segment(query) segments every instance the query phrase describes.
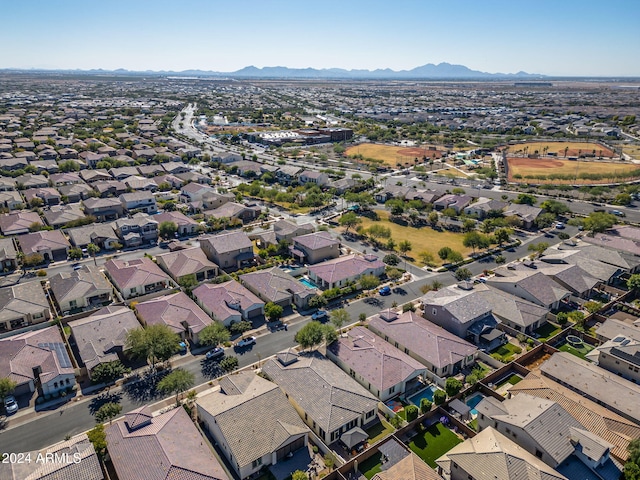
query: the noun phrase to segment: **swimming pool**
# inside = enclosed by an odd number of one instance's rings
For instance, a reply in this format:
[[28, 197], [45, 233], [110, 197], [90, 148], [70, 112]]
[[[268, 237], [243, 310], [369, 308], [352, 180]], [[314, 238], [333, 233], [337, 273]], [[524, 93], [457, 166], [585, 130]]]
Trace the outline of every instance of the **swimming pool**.
[[308, 279], [306, 278], [301, 278], [299, 279], [300, 283], [301, 283], [307, 287], [312, 289], [316, 289], [317, 287], [315, 284]]
[[426, 398], [433, 403], [433, 396], [434, 392], [438, 389], [436, 386], [432, 385], [417, 393], [408, 398], [407, 400], [416, 406], [420, 407], [420, 403], [422, 398]]
[[476, 393], [470, 397], [466, 399], [466, 402], [465, 402], [467, 406], [471, 407], [470, 413], [477, 416], [478, 412], [475, 408], [485, 396], [480, 393]]

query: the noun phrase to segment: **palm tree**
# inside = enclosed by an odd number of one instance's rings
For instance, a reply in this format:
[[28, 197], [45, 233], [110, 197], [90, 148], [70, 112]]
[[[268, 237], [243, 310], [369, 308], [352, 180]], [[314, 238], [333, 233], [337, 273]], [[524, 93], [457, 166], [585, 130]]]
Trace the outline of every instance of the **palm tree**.
[[87, 252], [92, 256], [94, 260], [94, 264], [97, 266], [96, 254], [100, 251], [100, 247], [97, 245], [93, 243], [89, 243], [87, 246]]

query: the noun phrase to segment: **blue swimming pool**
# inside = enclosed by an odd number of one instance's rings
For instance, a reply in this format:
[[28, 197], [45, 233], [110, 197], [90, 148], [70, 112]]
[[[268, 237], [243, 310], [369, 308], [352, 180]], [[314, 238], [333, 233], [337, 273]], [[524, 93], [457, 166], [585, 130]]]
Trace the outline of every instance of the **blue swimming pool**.
[[467, 406], [471, 407], [470, 413], [477, 416], [478, 412], [475, 408], [485, 396], [480, 393], [477, 393], [466, 399], [466, 402], [465, 402]]
[[304, 285], [309, 288], [316, 289], [317, 287], [315, 284], [308, 279], [306, 278], [300, 278], [299, 281]]
[[413, 395], [406, 400], [419, 407], [422, 398], [426, 398], [433, 403], [433, 396], [434, 392], [438, 389], [436, 386], [432, 385], [428, 387]]

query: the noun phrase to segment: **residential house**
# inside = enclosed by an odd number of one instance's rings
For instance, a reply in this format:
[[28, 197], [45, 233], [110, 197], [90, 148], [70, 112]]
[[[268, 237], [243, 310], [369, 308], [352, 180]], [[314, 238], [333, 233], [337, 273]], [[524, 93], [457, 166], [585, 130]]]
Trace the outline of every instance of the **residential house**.
[[288, 185], [298, 178], [299, 174], [304, 170], [299, 167], [291, 165], [281, 165], [275, 173], [276, 178], [279, 184]]
[[85, 215], [81, 208], [80, 204], [69, 204], [65, 205], [53, 206], [43, 212], [44, 218], [47, 224], [55, 228], [59, 228], [78, 220], [84, 219]]
[[67, 172], [63, 173], [58, 173], [50, 175], [49, 178], [55, 187], [66, 185], [79, 184], [84, 183], [79, 174], [75, 172]]
[[305, 170], [299, 173], [298, 178], [299, 183], [304, 184], [309, 183], [313, 183], [320, 186], [326, 186], [329, 182], [329, 178], [325, 173], [309, 170]]
[[315, 289], [309, 288], [304, 285], [296, 279], [276, 266], [268, 269], [260, 270], [242, 275], [239, 278], [240, 283], [246, 287], [257, 296], [266, 302], [271, 302], [286, 308], [294, 303], [298, 309], [303, 310], [308, 308], [309, 300], [317, 295]]
[[144, 257], [143, 258], [127, 260], [113, 259], [106, 262], [104, 266], [106, 275], [121, 293], [124, 299], [128, 299], [165, 289], [174, 285], [171, 280], [150, 258]]
[[[214, 188], [210, 186], [197, 183], [188, 183], [182, 187], [180, 193], [180, 201], [183, 203], [190, 203], [198, 201], [202, 201], [204, 196], [207, 194], [214, 194], [216, 193]], [[223, 204], [221, 203], [217, 206], [214, 202], [213, 209]]]
[[559, 383], [608, 408], [612, 411], [636, 423], [640, 423], [640, 411], [637, 407], [640, 403], [640, 386], [633, 383], [599, 366], [566, 352], [556, 352], [540, 366], [540, 372], [545, 376]]
[[138, 192], [127, 193], [120, 195], [119, 199], [125, 211], [130, 212], [135, 212], [140, 211], [149, 214], [157, 213], [157, 207], [155, 198], [151, 192], [143, 191], [136, 191]]
[[472, 201], [473, 197], [466, 195], [447, 194], [434, 201], [433, 205], [436, 210], [443, 210], [448, 208], [452, 208], [458, 214], [464, 211], [464, 210]]
[[138, 165], [137, 168], [139, 174], [148, 177], [154, 177], [157, 175], [161, 175], [165, 173], [165, 171], [161, 165]]
[[110, 181], [114, 178], [104, 169], [93, 169], [91, 170], [81, 170], [80, 177], [87, 183], [92, 184], [96, 182]]
[[199, 344], [199, 332], [214, 321], [192, 300], [183, 292], [176, 293], [155, 298], [147, 301], [138, 303], [135, 308], [139, 319], [146, 325], [163, 324], [168, 326], [172, 331], [180, 336], [184, 340], [189, 340], [196, 344]]
[[198, 234], [199, 223], [188, 217], [182, 213], [177, 211], [164, 211], [164, 212], [154, 215], [153, 219], [158, 223], [158, 225], [164, 222], [171, 222], [177, 225], [177, 232], [179, 236], [186, 236]]
[[310, 223], [299, 225], [293, 220], [289, 219], [282, 219], [277, 221], [273, 225], [273, 230], [275, 234], [275, 238], [276, 242], [284, 241], [291, 242], [293, 238], [315, 232], [314, 224]]
[[214, 279], [218, 274], [218, 266], [209, 260], [201, 249], [196, 247], [177, 250], [173, 252], [157, 255], [156, 260], [157, 264], [175, 280], [179, 285], [184, 279], [192, 276], [198, 283], [208, 279]]
[[50, 278], [50, 290], [53, 295], [53, 299], [58, 307], [58, 311], [64, 314], [94, 309], [100, 307], [107, 305], [113, 301], [112, 294], [113, 288], [104, 275], [97, 266], [89, 264], [85, 264], [80, 269], [69, 272], [61, 272], [54, 275]]
[[4, 214], [0, 214], [0, 230], [4, 236], [24, 234], [29, 232], [32, 225], [36, 225], [40, 227], [44, 226], [40, 217], [36, 212], [25, 211], [23, 212], [10, 213]]
[[19, 176], [15, 178], [16, 185], [24, 189], [37, 188], [47, 188], [49, 185], [47, 177], [40, 175], [27, 173]]
[[98, 222], [112, 221], [124, 216], [124, 209], [120, 201], [115, 198], [89, 198], [83, 201], [83, 206], [86, 214], [95, 217]]
[[297, 236], [293, 238], [293, 244], [290, 248], [292, 255], [302, 263], [315, 264], [326, 260], [335, 259], [340, 256], [340, 242], [333, 237], [329, 232], [323, 231]]
[[51, 320], [51, 314], [50, 307], [41, 285], [40, 282], [26, 282], [0, 288], [0, 332], [8, 331]]
[[88, 185], [84, 183], [79, 183], [75, 184], [71, 184], [58, 186], [57, 189], [61, 196], [61, 201], [68, 203], [76, 203], [84, 200], [89, 198], [94, 192], [93, 188]]
[[61, 202], [61, 195], [55, 188], [49, 187], [45, 187], [43, 188], [31, 188], [23, 191], [23, 193], [26, 203], [30, 205], [38, 204], [46, 206], [57, 205]]
[[198, 416], [207, 432], [213, 437], [238, 477], [244, 479], [266, 467], [286, 460], [291, 454], [308, 445], [308, 429], [277, 385], [249, 371], [242, 372], [219, 379], [220, 388], [198, 397], [197, 402]]
[[370, 330], [424, 365], [438, 377], [442, 377], [457, 374], [462, 369], [474, 363], [477, 351], [477, 347], [429, 321], [410, 311], [400, 314], [388, 309], [370, 319], [369, 326]]
[[454, 447], [445, 454], [436, 460], [439, 473], [449, 480], [466, 480], [470, 479], [485, 480], [511, 480], [518, 478], [554, 480], [567, 480], [567, 478], [550, 467], [541, 460], [493, 428], [488, 427], [475, 436]]
[[378, 446], [378, 450], [381, 454], [381, 462], [384, 469], [374, 475], [371, 480], [396, 480], [400, 479], [415, 480], [442, 480], [444, 479], [422, 460], [405, 445], [391, 437], [382, 444]]
[[2, 238], [0, 241], [0, 272], [9, 272], [15, 270], [17, 267], [17, 262], [18, 254], [13, 238]]
[[220, 284], [206, 283], [197, 286], [192, 292], [197, 304], [208, 314], [215, 320], [220, 322], [227, 326], [244, 320], [249, 321], [264, 314], [264, 305], [266, 304], [245, 287], [234, 280], [231, 280]]
[[470, 204], [464, 208], [464, 213], [467, 215], [477, 215], [477, 219], [483, 219], [494, 212], [498, 212], [501, 214], [503, 209], [507, 206], [507, 203], [499, 200], [483, 197], [479, 197], [476, 202]]
[[21, 249], [25, 256], [40, 254], [46, 262], [67, 260], [68, 252], [71, 247], [69, 242], [60, 230], [45, 231], [32, 232], [21, 236], [18, 241]]
[[379, 421], [376, 414], [378, 401], [373, 395], [331, 361], [316, 351], [305, 354], [298, 354], [288, 350], [277, 355], [275, 359], [268, 360], [263, 367], [263, 372], [280, 387], [303, 420], [320, 439], [328, 445], [351, 435], [354, 430], [362, 433], [367, 438], [364, 429]]
[[186, 173], [190, 171], [188, 167], [184, 163], [180, 162], [174, 162], [167, 162], [162, 164], [163, 169], [168, 173], [174, 175], [182, 173]]
[[461, 338], [472, 342], [482, 349], [490, 351], [507, 342], [506, 334], [496, 328], [499, 322], [493, 314], [491, 302], [483, 295], [487, 289], [482, 287], [475, 289], [472, 282], [461, 282], [456, 285], [429, 292], [422, 298], [422, 302], [425, 318]]
[[[86, 433], [82, 433], [69, 439], [38, 451], [25, 452], [25, 458], [31, 458], [32, 462], [16, 463], [7, 462], [0, 465], [0, 478], [7, 480], [31, 480], [46, 479], [55, 480], [59, 479], [80, 480], [103, 480], [104, 478], [99, 459], [91, 442], [88, 438]], [[43, 460], [38, 462], [37, 458]]]
[[103, 308], [89, 316], [68, 322], [71, 332], [71, 340], [76, 346], [83, 366], [86, 370], [86, 374], [90, 377], [92, 369], [100, 364], [123, 359], [126, 354], [126, 339], [129, 332], [135, 329], [141, 328], [140, 324], [132, 310], [125, 306], [112, 305]]
[[100, 247], [101, 250], [114, 250], [119, 244], [120, 240], [115, 231], [112, 223], [98, 223], [90, 225], [67, 229], [66, 232], [70, 240], [72, 245], [81, 248], [86, 248], [90, 242]]
[[122, 182], [114, 180], [107, 181], [101, 181], [95, 182], [91, 185], [98, 193], [101, 198], [110, 197], [114, 196], [118, 197], [128, 191], [128, 188], [126, 184]]
[[368, 275], [381, 276], [385, 270], [385, 264], [374, 255], [364, 255], [353, 254], [333, 259], [311, 266], [308, 269], [310, 279], [317, 285], [324, 289], [329, 289], [344, 286], [351, 282], [355, 282], [364, 275]]
[[245, 223], [255, 220], [260, 214], [260, 207], [245, 205], [233, 202], [227, 202], [219, 207], [212, 210], [208, 210], [204, 212], [206, 219], [211, 217], [219, 219], [225, 218], [234, 219], [238, 219]]
[[[586, 479], [619, 478], [621, 472], [619, 468], [611, 459], [609, 455], [613, 445], [589, 431], [563, 408], [558, 403], [522, 393], [501, 402], [493, 397], [486, 397], [475, 407], [478, 412], [478, 426], [480, 430], [491, 427], [515, 442], [521, 447], [570, 479]], [[576, 476], [573, 472], [581, 467], [586, 470], [586, 474], [581, 472]]]
[[493, 287], [524, 299], [551, 310], [558, 310], [561, 301], [566, 299], [572, 294], [550, 277], [541, 272], [530, 268], [524, 267], [520, 269], [512, 270], [506, 268], [500, 267], [495, 270], [496, 275], [487, 279], [486, 284]]
[[0, 376], [17, 382], [14, 394], [18, 396], [32, 393], [38, 390], [39, 395], [49, 395], [70, 389], [75, 385], [74, 369], [57, 325], [42, 329], [29, 331], [0, 339]]
[[173, 189], [179, 189], [183, 186], [185, 182], [176, 176], [167, 174], [168, 175], [162, 175], [153, 177], [152, 180], [157, 184], [159, 189], [161, 185], [169, 185]]
[[640, 341], [623, 335], [617, 335], [616, 337], [604, 343], [587, 354], [586, 358], [603, 368], [635, 383], [640, 383]]
[[211, 184], [213, 181], [211, 177], [195, 171], [187, 171], [189, 172], [175, 174], [175, 177], [179, 179], [183, 184], [191, 182], [195, 183], [206, 184]]
[[129, 177], [138, 175], [139, 173], [138, 169], [133, 166], [122, 167], [112, 168], [107, 171], [115, 180], [122, 181]]
[[543, 211], [543, 209], [538, 207], [532, 206], [525, 204], [519, 204], [511, 203], [505, 208], [504, 213], [505, 217], [515, 216], [522, 220], [523, 224], [523, 227], [529, 229], [533, 227], [537, 218]]
[[5, 208], [9, 210], [18, 210], [24, 208], [24, 201], [19, 192], [12, 190], [4, 190], [0, 192], [0, 207]]
[[230, 232], [205, 237], [200, 239], [200, 246], [208, 258], [222, 269], [226, 271], [230, 271], [238, 269], [245, 265], [253, 263], [255, 256], [253, 249], [253, 244], [245, 232], [238, 230]]
[[230, 480], [228, 476], [209, 446], [189, 416], [183, 408], [177, 408], [154, 416], [149, 408], [145, 406], [125, 414], [124, 418], [106, 427], [106, 434], [109, 456], [118, 480], [165, 480], [169, 479], [202, 480]]
[[123, 180], [123, 182], [129, 190], [134, 191], [144, 191], [152, 193], [158, 191], [158, 186], [154, 180], [142, 176], [132, 175]]
[[358, 326], [350, 330], [327, 347], [326, 356], [383, 402], [399, 395], [404, 395], [406, 391], [423, 385], [418, 381], [418, 377], [424, 377], [426, 367], [410, 356], [374, 334], [366, 328]]
[[115, 230], [122, 244], [126, 247], [138, 247], [144, 244], [152, 244], [157, 242], [159, 233], [158, 228], [158, 224], [155, 219], [155, 216], [150, 216], [139, 212], [132, 217], [119, 219], [115, 221]]

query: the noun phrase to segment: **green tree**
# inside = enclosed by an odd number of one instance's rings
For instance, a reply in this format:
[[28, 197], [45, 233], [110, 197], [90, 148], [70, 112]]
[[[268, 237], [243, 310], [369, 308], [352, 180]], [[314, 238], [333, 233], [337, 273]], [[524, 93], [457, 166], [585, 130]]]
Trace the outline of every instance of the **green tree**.
[[536, 197], [532, 195], [528, 194], [520, 193], [522, 194], [518, 194], [517, 198], [513, 200], [513, 203], [519, 204], [534, 205], [537, 201]]
[[449, 259], [448, 258], [450, 254], [453, 250], [450, 247], [446, 246], [444, 247], [442, 247], [438, 252], [438, 256], [443, 260]]
[[348, 312], [344, 308], [340, 308], [332, 311], [330, 315], [330, 319], [334, 326], [338, 329], [339, 333], [341, 333], [342, 328], [345, 324], [349, 324], [351, 322], [351, 318]]
[[434, 257], [432, 253], [426, 250], [421, 252], [418, 255], [422, 263], [426, 265], [432, 265], [433, 263]]
[[463, 231], [466, 232], [470, 232], [474, 230], [475, 230], [476, 225], [476, 221], [468, 218], [463, 221]]
[[568, 321], [568, 313], [566, 312], [558, 312], [558, 314], [556, 316], [556, 321], [560, 326], [564, 326]]
[[409, 405], [404, 408], [407, 422], [410, 422], [414, 420], [418, 417], [419, 412], [418, 408], [414, 405]]
[[386, 273], [388, 278], [393, 281], [395, 281], [401, 278], [403, 274], [402, 275], [402, 271], [396, 268], [389, 268]]
[[383, 238], [387, 239], [391, 237], [391, 232], [390, 228], [377, 223], [371, 225], [367, 230], [367, 234], [372, 238], [377, 241], [379, 238]]
[[94, 260], [94, 264], [97, 266], [96, 256], [99, 251], [100, 251], [100, 247], [96, 244], [93, 243], [89, 243], [86, 248], [87, 248], [87, 252], [92, 256]]
[[447, 257], [447, 261], [451, 263], [457, 263], [462, 262], [464, 258], [463, 257], [461, 253], [453, 250], [451, 251], [450, 251]]
[[363, 275], [358, 281], [363, 290], [368, 290], [373, 289], [377, 287], [380, 283], [380, 279], [376, 276], [372, 274], [367, 275]]
[[422, 398], [420, 402], [420, 410], [422, 414], [424, 414], [431, 410], [432, 405], [432, 401], [426, 398]]
[[435, 210], [430, 212], [427, 218], [430, 224], [433, 226], [437, 225], [439, 219], [439, 215]]
[[603, 212], [591, 212], [588, 217], [584, 219], [583, 223], [584, 229], [592, 234], [599, 233], [603, 232], [608, 229], [615, 225], [617, 220], [614, 215]]
[[589, 313], [595, 313], [599, 311], [602, 307], [602, 303], [597, 301], [589, 301], [585, 302], [584, 307]]
[[0, 378], [0, 398], [4, 399], [8, 395], [12, 394], [17, 386], [17, 382], [14, 381], [7, 377], [2, 377], [4, 378]]
[[224, 358], [219, 362], [219, 364], [220, 368], [226, 372], [230, 372], [234, 370], [238, 367], [239, 363], [237, 357], [233, 356], [228, 356]]
[[540, 256], [548, 247], [549, 249], [549, 244], [546, 242], [538, 242], [540, 243], [535, 243], [529, 244], [527, 250], [536, 253]]
[[550, 199], [541, 202], [540, 207], [546, 212], [551, 213], [556, 215], [562, 215], [570, 211], [569, 207], [565, 204], [556, 200]]
[[72, 260], [77, 260], [82, 258], [83, 257], [83, 253], [81, 248], [75, 247], [73, 247], [68, 250], [68, 258]]
[[345, 232], [348, 232], [350, 228], [354, 228], [354, 227], [362, 222], [362, 219], [357, 216], [355, 212], [348, 212], [341, 216], [339, 220], [339, 224], [345, 228]]
[[284, 311], [283, 307], [272, 302], [268, 302], [264, 308], [264, 312], [267, 319], [272, 322], [279, 320], [282, 316]]
[[412, 249], [412, 245], [410, 241], [408, 240], [403, 240], [398, 243], [398, 249], [403, 256], [407, 254], [407, 252], [411, 251]]
[[454, 377], [448, 377], [445, 384], [445, 388], [446, 394], [450, 397], [452, 397], [459, 393], [463, 386], [462, 382]]
[[306, 472], [299, 470], [297, 470], [293, 472], [291, 476], [291, 480], [308, 480], [309, 477], [308, 476]]
[[183, 276], [179, 278], [178, 284], [183, 288], [186, 293], [190, 295], [192, 291], [199, 283], [195, 274], [189, 274]]
[[310, 299], [308, 303], [310, 308], [316, 308], [320, 309], [328, 304], [328, 300], [324, 296], [320, 295], [316, 295]]
[[100, 363], [93, 368], [90, 375], [93, 382], [97, 384], [105, 383], [109, 390], [111, 383], [131, 371], [131, 369], [126, 367], [118, 360], [108, 362]]
[[632, 290], [635, 289], [640, 289], [640, 274], [632, 274], [628, 279], [626, 283], [628, 289]]
[[236, 322], [232, 322], [229, 327], [231, 334], [242, 334], [249, 330], [250, 330], [254, 327], [253, 326], [251, 322], [242, 320], [243, 321]]
[[162, 221], [158, 227], [160, 236], [166, 239], [173, 238], [178, 228], [177, 224], [175, 222], [167, 221]]
[[442, 404], [446, 401], [446, 395], [445, 391], [439, 389], [434, 392], [433, 399], [434, 403], [438, 406]]
[[585, 315], [583, 312], [579, 311], [573, 311], [568, 313], [568, 319], [574, 323], [575, 323], [575, 328], [579, 329], [584, 330], [585, 324]]
[[110, 424], [112, 420], [120, 414], [122, 410], [122, 406], [115, 402], [109, 402], [102, 405], [95, 413], [95, 421], [101, 424], [108, 420]]
[[472, 232], [465, 233], [463, 239], [463, 245], [468, 248], [471, 247], [475, 253], [475, 248], [487, 248], [489, 245], [489, 241], [487, 237], [481, 234], [476, 231], [470, 231]]
[[631, 194], [627, 193], [621, 193], [617, 195], [616, 196], [614, 202], [618, 205], [627, 205], [631, 204], [632, 200]]
[[316, 321], [312, 321], [308, 323], [297, 332], [295, 336], [295, 341], [304, 349], [310, 349], [320, 345], [324, 340], [328, 344], [332, 342], [336, 337], [336, 333], [333, 327], [328, 325], [324, 325]]
[[107, 445], [106, 434], [103, 423], [99, 423], [92, 429], [87, 432], [87, 436], [89, 440], [92, 444], [97, 455], [101, 458], [103, 458], [106, 452]]
[[501, 245], [509, 241], [511, 233], [511, 230], [507, 228], [499, 228], [494, 231], [494, 236], [499, 245]]
[[455, 278], [459, 281], [469, 280], [473, 275], [471, 271], [469, 269], [465, 268], [458, 268], [454, 274]]
[[127, 349], [129, 349], [134, 357], [144, 359], [151, 362], [152, 369], [158, 361], [166, 361], [179, 350], [180, 337], [171, 330], [167, 325], [161, 324], [154, 325], [149, 325], [144, 328], [133, 329], [128, 332], [126, 340]]
[[32, 253], [27, 255], [26, 254], [23, 258], [22, 263], [25, 267], [31, 267], [43, 264], [44, 262], [44, 256], [38, 253]]
[[176, 369], [164, 377], [157, 385], [158, 390], [165, 393], [176, 393], [176, 404], [179, 404], [179, 395], [191, 387], [194, 383], [195, 378], [191, 372], [181, 369]]
[[400, 263], [400, 259], [397, 255], [393, 254], [388, 254], [383, 257], [383, 262], [388, 265], [392, 266], [396, 266]]
[[198, 335], [199, 343], [208, 346], [216, 346], [230, 340], [230, 331], [221, 323], [214, 321], [202, 329]]

